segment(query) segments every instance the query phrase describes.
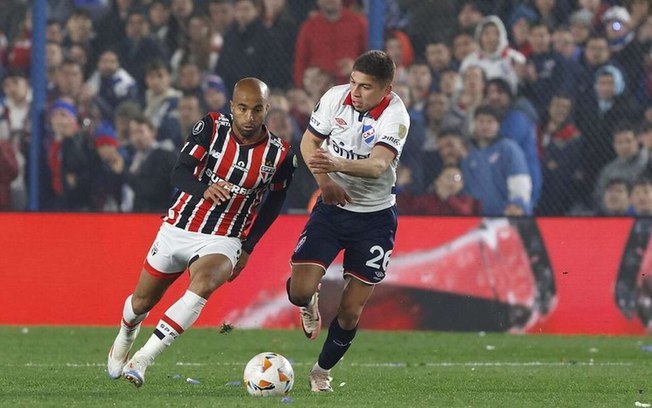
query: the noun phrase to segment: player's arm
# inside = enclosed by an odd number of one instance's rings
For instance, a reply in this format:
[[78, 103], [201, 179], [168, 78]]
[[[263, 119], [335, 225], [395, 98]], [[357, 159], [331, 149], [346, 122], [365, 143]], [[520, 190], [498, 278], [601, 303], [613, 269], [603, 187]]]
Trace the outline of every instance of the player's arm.
[[207, 200], [211, 200], [219, 204], [229, 199], [231, 184], [225, 181], [208, 185], [200, 181], [194, 174], [196, 167], [206, 159], [208, 148], [212, 133], [212, 128], [213, 118], [208, 115], [193, 126], [192, 134], [188, 136], [188, 140], [181, 150], [176, 163], [172, 171], [170, 180], [172, 185], [180, 190], [197, 197], [201, 197]]
[[302, 154], [320, 188], [323, 202], [329, 205], [344, 205], [352, 200], [345, 190], [331, 179], [325, 172], [315, 172], [308, 163], [310, 162], [315, 154], [322, 151], [321, 146], [323, 138], [318, 136], [309, 129], [304, 132], [300, 147]]
[[372, 149], [368, 158], [356, 160], [342, 158], [334, 156], [324, 149], [317, 149], [307, 162], [308, 166], [313, 173], [317, 175], [332, 172], [339, 172], [353, 176], [368, 178], [379, 178], [389, 167], [396, 156], [396, 151], [390, 147], [383, 144], [378, 144]]

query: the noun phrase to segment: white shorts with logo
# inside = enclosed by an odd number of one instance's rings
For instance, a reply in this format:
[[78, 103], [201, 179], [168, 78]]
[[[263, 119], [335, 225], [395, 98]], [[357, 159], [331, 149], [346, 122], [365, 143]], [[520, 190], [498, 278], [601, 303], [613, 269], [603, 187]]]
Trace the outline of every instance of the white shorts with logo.
[[221, 254], [229, 258], [234, 267], [241, 254], [241, 242], [240, 238], [211, 235], [183, 230], [164, 222], [161, 226], [157, 235], [147, 255], [144, 267], [151, 275], [165, 279], [174, 279], [181, 275], [189, 265], [192, 260], [206, 255]]

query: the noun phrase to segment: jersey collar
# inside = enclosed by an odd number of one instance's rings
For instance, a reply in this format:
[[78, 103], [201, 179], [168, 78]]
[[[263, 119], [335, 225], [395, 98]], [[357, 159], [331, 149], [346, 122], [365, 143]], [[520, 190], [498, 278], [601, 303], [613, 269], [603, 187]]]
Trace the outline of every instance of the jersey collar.
[[[374, 120], [377, 120], [388, 106], [391, 99], [391, 95], [386, 95], [380, 102], [380, 103], [370, 110], [369, 109], [368, 113]], [[351, 92], [349, 92], [344, 100], [343, 104], [346, 105], [352, 106], [352, 101]]]

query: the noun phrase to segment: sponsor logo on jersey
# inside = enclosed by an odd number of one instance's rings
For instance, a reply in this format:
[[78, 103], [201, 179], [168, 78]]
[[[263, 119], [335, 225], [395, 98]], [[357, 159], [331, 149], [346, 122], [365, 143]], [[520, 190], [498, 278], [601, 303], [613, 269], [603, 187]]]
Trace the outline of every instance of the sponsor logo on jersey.
[[362, 130], [362, 135], [363, 139], [366, 144], [371, 145], [375, 139], [375, 129], [370, 125], [363, 125]]
[[221, 116], [218, 118], [217, 125], [219, 126], [223, 126], [230, 127], [231, 125], [227, 117], [223, 116]]
[[317, 112], [320, 106], [320, 102], [318, 102], [315, 106], [313, 112]]
[[[228, 190], [235, 194], [248, 195], [255, 193], [256, 189], [255, 188], [249, 189], [235, 184], [231, 184], [231, 188]], [[210, 181], [210, 184], [214, 184], [225, 180], [218, 176], [210, 169], [206, 169], [206, 173], [209, 177]]]
[[322, 124], [313, 116], [311, 116], [310, 120], [310, 124], [314, 126], [318, 127]]
[[399, 145], [400, 144], [400, 140], [398, 138], [390, 136], [387, 136], [382, 139], [384, 142], [395, 145]]
[[336, 123], [340, 128], [344, 128], [348, 125], [347, 122], [343, 119], [338, 117], [334, 119]]
[[238, 161], [238, 162], [233, 164], [233, 167], [241, 171], [246, 172], [249, 170], [245, 167], [245, 162], [243, 161]]
[[331, 145], [333, 153], [346, 159], [359, 160], [368, 158], [370, 154], [361, 154], [354, 152], [351, 150], [345, 149], [334, 143]]
[[209, 154], [211, 154], [209, 155], [213, 157], [213, 158], [218, 159], [221, 153], [219, 151], [215, 150], [211, 150]]
[[193, 127], [192, 134], [194, 135], [198, 135], [204, 128], [204, 124], [203, 120], [199, 120]]

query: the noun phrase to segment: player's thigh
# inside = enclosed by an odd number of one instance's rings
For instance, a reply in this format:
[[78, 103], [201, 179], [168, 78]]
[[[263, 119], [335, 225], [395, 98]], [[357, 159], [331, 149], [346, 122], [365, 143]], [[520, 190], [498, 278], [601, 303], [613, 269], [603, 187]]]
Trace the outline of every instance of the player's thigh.
[[381, 282], [385, 277], [394, 245], [397, 226], [397, 219], [395, 206], [375, 213], [360, 214], [357, 229], [349, 234], [344, 245], [345, 249], [343, 266], [344, 270], [344, 276], [350, 276], [371, 285]]
[[228, 280], [241, 253], [241, 242], [238, 238], [218, 236], [209, 236], [206, 240], [203, 246], [196, 251], [193, 255], [188, 268], [191, 276], [191, 283], [189, 289], [201, 295], [208, 295]]
[[291, 259], [293, 275], [300, 279], [303, 272], [307, 272], [307, 275], [323, 274], [328, 267], [342, 249], [341, 240], [341, 228], [338, 228], [338, 211], [343, 211], [323, 204], [317, 204], [299, 238]]

